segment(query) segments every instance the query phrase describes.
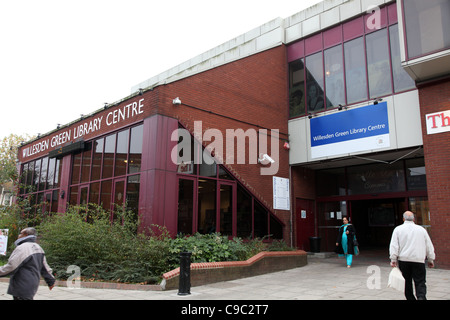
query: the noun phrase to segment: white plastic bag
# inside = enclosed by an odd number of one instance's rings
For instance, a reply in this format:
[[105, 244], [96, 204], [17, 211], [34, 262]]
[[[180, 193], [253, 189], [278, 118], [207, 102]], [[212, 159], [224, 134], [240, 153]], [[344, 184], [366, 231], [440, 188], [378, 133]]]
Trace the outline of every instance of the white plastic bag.
[[388, 286], [388, 287], [393, 288], [399, 291], [404, 292], [405, 282], [401, 272], [398, 267], [394, 267], [390, 273], [389, 275]]

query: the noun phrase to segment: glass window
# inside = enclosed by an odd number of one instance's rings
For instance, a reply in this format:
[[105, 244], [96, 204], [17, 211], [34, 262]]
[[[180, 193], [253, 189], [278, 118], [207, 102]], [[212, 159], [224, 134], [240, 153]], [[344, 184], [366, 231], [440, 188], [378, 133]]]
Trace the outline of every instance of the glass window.
[[81, 165], [82, 153], [77, 153], [73, 155], [72, 174], [72, 184], [76, 184], [80, 182], [80, 171]]
[[237, 236], [247, 239], [252, 239], [253, 235], [252, 232], [253, 228], [252, 219], [252, 197], [238, 184], [237, 191]]
[[328, 49], [324, 51], [325, 67], [325, 84], [326, 94], [327, 108], [332, 107], [336, 107], [340, 104], [345, 104], [344, 72], [343, 63], [342, 48], [341, 44], [332, 48]]
[[35, 161], [35, 165], [34, 180], [33, 184], [34, 190], [35, 191], [37, 191], [39, 186], [40, 179], [41, 167], [42, 160], [40, 159]]
[[268, 234], [268, 213], [266, 209], [260, 204], [256, 201], [254, 201], [254, 234], [255, 238], [262, 238], [267, 236]]
[[398, 24], [389, 27], [390, 38], [391, 56], [393, 73], [394, 87], [394, 91], [397, 92], [415, 88], [415, 82], [403, 68], [401, 65], [400, 48], [399, 43]]
[[410, 197], [409, 200], [409, 207], [412, 212], [414, 212], [415, 216], [415, 223], [422, 226], [429, 232], [430, 232], [430, 224], [429, 207], [428, 198], [426, 197]]
[[82, 154], [81, 178], [81, 183], [84, 183], [89, 181], [91, 165], [92, 149], [92, 143], [87, 143], [85, 146], [85, 150]]
[[358, 194], [370, 194], [405, 191], [405, 184], [403, 162], [399, 161], [390, 165], [379, 165], [379, 164], [359, 166], [350, 167], [347, 169], [348, 177], [348, 193], [353, 195]]
[[47, 189], [52, 189], [54, 186], [55, 175], [56, 167], [56, 158], [53, 158], [49, 159], [48, 173], [47, 178]]
[[389, 54], [388, 47], [387, 34], [386, 29], [383, 29], [366, 35], [366, 42], [369, 88], [370, 97], [371, 99], [382, 96], [387, 95], [392, 93], [392, 89]]
[[99, 139], [94, 142], [92, 166], [91, 175], [91, 180], [95, 181], [100, 179], [101, 175], [102, 158], [103, 152], [104, 142], [104, 138], [100, 138], [102, 139]]
[[363, 38], [359, 36], [359, 38], [349, 41], [344, 44], [345, 66], [347, 100], [348, 104], [366, 100], [368, 96], [367, 91], [367, 84], [366, 69], [365, 54]]
[[417, 57], [436, 51], [450, 47], [450, 18], [450, 1], [446, 0], [403, 0], [404, 7], [406, 34], [408, 55], [409, 59]]
[[424, 159], [420, 158], [421, 159], [413, 159], [405, 161], [406, 165], [406, 174], [407, 184], [408, 190], [427, 190], [426, 175]]
[[90, 186], [89, 202], [91, 203], [98, 204], [100, 192], [100, 182], [95, 182], [97, 183], [91, 183]]
[[232, 229], [233, 203], [233, 186], [221, 184], [220, 187], [220, 232], [224, 235], [232, 235], [233, 227]]
[[304, 79], [304, 64], [303, 59], [300, 59], [291, 63], [289, 69], [290, 67], [290, 78], [289, 101], [290, 106], [289, 109], [289, 116], [292, 117], [300, 116], [305, 114], [305, 96], [304, 89], [305, 84]]
[[272, 215], [270, 215], [270, 230], [271, 238], [274, 239], [283, 239], [283, 227], [281, 223]]
[[192, 228], [194, 204], [194, 180], [179, 179], [178, 200], [178, 221], [177, 232], [183, 234], [191, 234], [193, 230]]
[[102, 177], [105, 178], [109, 178], [113, 176], [114, 160], [115, 149], [116, 141], [116, 134], [112, 134], [114, 135], [110, 135], [105, 138], [105, 145], [103, 161], [103, 172]]
[[138, 220], [139, 212], [139, 205], [140, 185], [140, 175], [134, 175], [127, 178], [126, 200], [127, 210], [129, 210], [133, 212], [135, 221], [136, 220]]
[[108, 211], [111, 210], [111, 204], [112, 184], [112, 180], [102, 181], [101, 187], [100, 204], [104, 209]]
[[39, 184], [39, 190], [45, 190], [47, 178], [48, 166], [48, 162], [49, 158], [47, 157], [42, 159], [41, 172], [41, 174]]
[[322, 52], [320, 52], [307, 57], [306, 58], [306, 69], [307, 71], [306, 76], [307, 98], [306, 100], [308, 108], [308, 112], [315, 112], [319, 111], [324, 110], [324, 88], [323, 69]]
[[200, 176], [211, 177], [216, 177], [217, 173], [217, 165], [213, 157], [211, 157], [207, 151], [203, 151], [203, 157], [202, 162], [199, 166], [199, 174]]
[[128, 129], [118, 133], [117, 138], [117, 146], [115, 164], [115, 168], [114, 175], [117, 176], [125, 175], [127, 173], [128, 151], [129, 135], [129, 131]]
[[201, 234], [208, 234], [216, 232], [216, 181], [214, 180], [199, 179], [198, 184], [198, 232]]
[[61, 176], [62, 172], [62, 161], [59, 159], [57, 159], [56, 162], [56, 169], [55, 176], [54, 187], [56, 188], [60, 187]]
[[324, 170], [316, 171], [316, 191], [318, 196], [339, 196], [345, 195], [346, 190], [345, 179], [345, 168], [334, 168], [332, 169], [328, 169]]
[[142, 147], [143, 149], [143, 125], [138, 126], [131, 129], [130, 151], [129, 158], [129, 166], [128, 173], [136, 173], [141, 171]]

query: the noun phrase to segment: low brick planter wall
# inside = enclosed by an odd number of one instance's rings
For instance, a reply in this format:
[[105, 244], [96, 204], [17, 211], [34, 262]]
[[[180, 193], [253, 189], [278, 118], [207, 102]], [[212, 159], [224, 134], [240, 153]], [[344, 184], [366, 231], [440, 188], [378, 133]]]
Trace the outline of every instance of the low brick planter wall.
[[[280, 271], [305, 266], [307, 263], [307, 252], [300, 250], [296, 251], [262, 252], [245, 261], [216, 262], [206, 263], [191, 263], [191, 286], [198, 286], [217, 282], [226, 281]], [[164, 274], [161, 286], [162, 290], [170, 290], [179, 288], [179, 281], [180, 267]]]

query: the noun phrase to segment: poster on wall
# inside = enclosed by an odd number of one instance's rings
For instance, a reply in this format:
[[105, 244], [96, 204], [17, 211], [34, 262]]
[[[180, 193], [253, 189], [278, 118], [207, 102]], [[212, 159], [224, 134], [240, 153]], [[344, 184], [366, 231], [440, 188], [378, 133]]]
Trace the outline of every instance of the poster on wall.
[[328, 115], [310, 119], [311, 147], [311, 158], [317, 158], [364, 151], [386, 148], [390, 146], [387, 101], [374, 105], [343, 111]]
[[0, 255], [6, 255], [7, 250], [7, 246], [9, 229], [0, 229]]
[[290, 210], [290, 206], [289, 185], [289, 179], [277, 177], [273, 177], [273, 205], [274, 209], [279, 210]]

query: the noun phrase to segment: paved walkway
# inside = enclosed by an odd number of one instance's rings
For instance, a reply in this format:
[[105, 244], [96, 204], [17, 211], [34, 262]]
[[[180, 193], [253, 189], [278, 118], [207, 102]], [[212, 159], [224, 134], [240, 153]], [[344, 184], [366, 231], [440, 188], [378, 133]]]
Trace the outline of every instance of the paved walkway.
[[[55, 287], [51, 292], [44, 286], [40, 287], [34, 300], [183, 300], [187, 301], [196, 300], [404, 300], [404, 294], [386, 286], [391, 268], [388, 261], [382, 261], [378, 258], [364, 257], [355, 257], [353, 267], [348, 269], [345, 264], [344, 260], [333, 256], [325, 259], [309, 256], [307, 266], [264, 275], [200, 286], [191, 288], [191, 294], [186, 296], [178, 296], [178, 290], [162, 291], [119, 290], [113, 289], [73, 289], [62, 287]], [[434, 269], [427, 268], [427, 274], [428, 300], [450, 300], [450, 270]], [[0, 300], [12, 300], [11, 296], [6, 294], [8, 283], [0, 283]]]

